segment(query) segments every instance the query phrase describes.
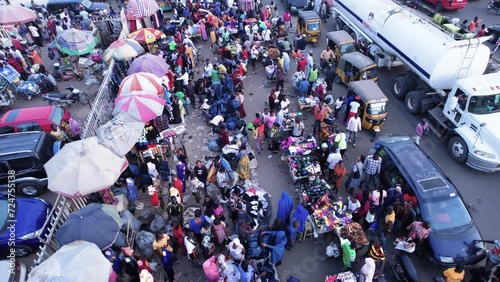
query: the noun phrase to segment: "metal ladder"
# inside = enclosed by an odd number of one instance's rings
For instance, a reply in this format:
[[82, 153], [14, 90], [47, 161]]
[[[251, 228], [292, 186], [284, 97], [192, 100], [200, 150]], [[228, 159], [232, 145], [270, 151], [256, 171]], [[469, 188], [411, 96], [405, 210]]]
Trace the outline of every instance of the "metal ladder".
[[469, 71], [476, 53], [480, 44], [480, 43], [479, 39], [475, 38], [473, 39], [469, 39], [469, 45], [466, 52], [462, 62], [462, 64], [457, 78], [459, 79], [467, 77]]

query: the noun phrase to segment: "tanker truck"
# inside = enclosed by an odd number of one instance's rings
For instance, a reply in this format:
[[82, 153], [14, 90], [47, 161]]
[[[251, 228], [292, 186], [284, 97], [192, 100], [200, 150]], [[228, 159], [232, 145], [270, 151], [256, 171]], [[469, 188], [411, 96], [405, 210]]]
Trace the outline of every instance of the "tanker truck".
[[489, 61], [490, 49], [482, 44], [489, 37], [466, 39], [455, 39], [453, 35], [430, 21], [414, 13], [408, 8], [390, 0], [335, 0], [333, 9], [336, 22], [336, 28], [345, 30], [360, 43], [364, 43], [368, 52], [374, 59], [379, 67], [391, 67], [403, 64], [410, 70], [406, 73], [394, 77], [392, 83], [392, 94], [399, 99], [404, 99], [405, 108], [412, 114], [428, 113], [430, 127], [435, 134], [444, 141], [448, 141], [448, 151], [454, 160], [481, 171], [492, 172], [500, 171], [500, 83], [500, 73], [484, 74]]

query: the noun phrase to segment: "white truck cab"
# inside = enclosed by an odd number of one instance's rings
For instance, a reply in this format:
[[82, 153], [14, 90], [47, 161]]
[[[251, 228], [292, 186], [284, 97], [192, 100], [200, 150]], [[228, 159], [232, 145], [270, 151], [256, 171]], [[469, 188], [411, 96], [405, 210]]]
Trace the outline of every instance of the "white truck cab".
[[493, 172], [500, 171], [500, 141], [499, 137], [500, 129], [500, 73], [494, 73], [471, 78], [459, 79], [449, 94], [442, 108], [438, 107], [430, 111], [430, 125], [439, 137], [449, 138], [448, 149], [451, 156], [458, 162], [464, 163], [475, 169], [487, 172]]

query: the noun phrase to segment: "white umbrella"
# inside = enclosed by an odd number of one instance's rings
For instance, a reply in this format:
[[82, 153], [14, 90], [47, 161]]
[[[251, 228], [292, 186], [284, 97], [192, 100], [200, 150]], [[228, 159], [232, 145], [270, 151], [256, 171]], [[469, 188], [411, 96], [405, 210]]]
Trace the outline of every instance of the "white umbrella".
[[112, 271], [112, 265], [106, 258], [98, 247], [93, 243], [82, 241], [76, 241], [63, 246], [46, 260], [32, 270], [28, 276], [28, 282], [51, 281], [66, 282], [107, 282]]
[[98, 128], [96, 133], [99, 143], [113, 151], [117, 156], [122, 157], [126, 155], [142, 135], [145, 123], [137, 120], [131, 115], [125, 112], [121, 111], [111, 120], [102, 126]]
[[79, 197], [103, 190], [114, 184], [120, 175], [127, 167], [128, 163], [126, 158], [117, 156], [113, 151], [98, 143], [97, 137], [92, 137], [67, 144], [53, 157], [44, 165], [48, 178], [48, 187], [51, 191], [71, 197]]

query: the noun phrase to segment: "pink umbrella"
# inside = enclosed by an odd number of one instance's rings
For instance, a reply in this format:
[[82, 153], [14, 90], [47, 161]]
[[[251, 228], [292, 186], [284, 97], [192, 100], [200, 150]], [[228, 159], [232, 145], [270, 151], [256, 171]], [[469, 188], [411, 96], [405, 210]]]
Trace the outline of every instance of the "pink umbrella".
[[127, 3], [126, 14], [127, 20], [135, 20], [140, 19], [154, 15], [160, 8], [156, 1], [154, 0], [129, 0], [128, 5]]
[[13, 5], [2, 5], [0, 8], [0, 24], [5, 25], [24, 23], [30, 22], [36, 19], [37, 17], [36, 13], [32, 10], [24, 7]]
[[123, 94], [115, 99], [115, 106], [113, 111], [113, 115], [117, 114], [121, 111], [127, 112], [133, 116], [138, 120], [145, 122], [147, 122], [162, 114], [166, 100], [159, 98], [156, 94], [152, 94], [141, 91], [134, 91], [129, 93]]
[[129, 93], [133, 91], [142, 91], [151, 94], [162, 94], [163, 92], [162, 81], [155, 75], [150, 73], [142, 72], [138, 72], [140, 73], [135, 73], [128, 76], [123, 80], [120, 86], [117, 96], [118, 96], [122, 93]]

